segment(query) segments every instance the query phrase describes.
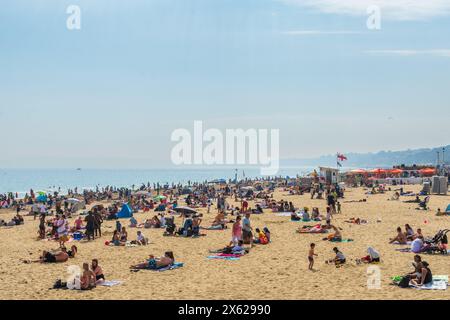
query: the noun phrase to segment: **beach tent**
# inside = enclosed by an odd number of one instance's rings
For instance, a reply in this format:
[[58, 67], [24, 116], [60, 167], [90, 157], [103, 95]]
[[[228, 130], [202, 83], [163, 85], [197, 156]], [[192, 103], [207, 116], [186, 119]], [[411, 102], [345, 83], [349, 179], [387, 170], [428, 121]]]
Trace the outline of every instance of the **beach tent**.
[[37, 202], [41, 202], [43, 203], [47, 202], [47, 195], [43, 194], [40, 194], [36, 199]]
[[450, 204], [449, 204], [446, 209], [445, 211], [446, 213], [450, 212]]
[[124, 204], [122, 207], [121, 211], [117, 213], [117, 218], [129, 218], [133, 216], [132, 210], [130, 206], [128, 204]]

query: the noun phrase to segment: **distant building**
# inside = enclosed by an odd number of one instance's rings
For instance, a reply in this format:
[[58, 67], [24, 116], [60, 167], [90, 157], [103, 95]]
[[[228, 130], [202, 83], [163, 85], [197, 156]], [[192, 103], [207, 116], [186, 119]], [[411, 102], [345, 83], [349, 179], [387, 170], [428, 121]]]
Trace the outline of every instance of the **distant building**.
[[325, 167], [319, 167], [319, 178], [320, 176], [321, 180], [325, 180], [325, 182], [330, 184], [334, 184], [338, 182], [339, 171], [337, 168]]

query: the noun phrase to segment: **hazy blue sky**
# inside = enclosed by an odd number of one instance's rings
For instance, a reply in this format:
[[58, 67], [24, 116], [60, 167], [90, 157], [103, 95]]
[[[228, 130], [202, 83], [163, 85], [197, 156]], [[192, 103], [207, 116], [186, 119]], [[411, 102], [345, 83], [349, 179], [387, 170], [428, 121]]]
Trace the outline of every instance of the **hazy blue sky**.
[[[450, 1], [436, 0], [341, 0], [134, 0], [130, 1], [108, 0], [2, 0], [0, 7], [0, 132], [1, 138], [0, 167], [149, 167], [170, 165], [171, 133], [176, 128], [192, 128], [193, 120], [203, 120], [206, 127], [229, 128], [280, 128], [281, 158], [308, 157], [337, 152], [359, 152], [439, 146], [450, 143]], [[368, 30], [366, 8], [373, 3], [382, 5], [381, 31]], [[77, 4], [81, 9], [81, 30], [68, 30], [66, 7]]]

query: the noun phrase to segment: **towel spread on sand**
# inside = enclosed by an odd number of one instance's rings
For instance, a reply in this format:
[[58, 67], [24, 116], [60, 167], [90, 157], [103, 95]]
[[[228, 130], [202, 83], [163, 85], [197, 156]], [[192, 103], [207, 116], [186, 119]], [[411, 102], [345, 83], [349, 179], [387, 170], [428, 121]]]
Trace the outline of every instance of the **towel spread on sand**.
[[[410, 284], [410, 287], [415, 289], [422, 290], [446, 290], [448, 285], [449, 278], [448, 275], [435, 275], [433, 276], [433, 280], [431, 283], [421, 286], [414, 285]], [[401, 280], [404, 277], [400, 276], [395, 276], [390, 279], [392, 279], [394, 283], [398, 284]]]
[[183, 267], [183, 263], [175, 263], [169, 266], [157, 269], [149, 269], [152, 270], [160, 272], [170, 270], [176, 269], [182, 267]]
[[[395, 249], [396, 251], [410, 253], [408, 252], [412, 252], [410, 248], [398, 248], [400, 249]], [[431, 252], [417, 252], [415, 253], [426, 254], [434, 254]], [[447, 255], [450, 254], [450, 249], [447, 250]], [[444, 256], [446, 255], [444, 254], [443, 254]]]
[[278, 212], [280, 213], [276, 213], [276, 216], [287, 217], [289, 217], [293, 214], [290, 212]]
[[398, 245], [411, 245], [412, 242], [411, 241], [407, 241], [407, 243], [405, 244], [401, 244], [397, 241], [396, 241], [391, 244]]
[[98, 286], [103, 286], [110, 287], [114, 286], [119, 285], [123, 282], [122, 281], [116, 280], [107, 280], [97, 283]]
[[210, 259], [227, 260], [240, 260], [240, 257], [235, 257], [223, 256], [215, 255], [217, 256], [212, 255], [214, 256], [209, 256], [206, 258]]
[[336, 240], [332, 239], [328, 241], [335, 242], [339, 242], [344, 243], [351, 242], [354, 240], [352, 239], [344, 239]]
[[430, 283], [422, 286], [410, 285], [412, 288], [420, 290], [446, 290], [447, 288], [447, 283], [443, 281], [438, 281], [432, 280], [434, 281]]

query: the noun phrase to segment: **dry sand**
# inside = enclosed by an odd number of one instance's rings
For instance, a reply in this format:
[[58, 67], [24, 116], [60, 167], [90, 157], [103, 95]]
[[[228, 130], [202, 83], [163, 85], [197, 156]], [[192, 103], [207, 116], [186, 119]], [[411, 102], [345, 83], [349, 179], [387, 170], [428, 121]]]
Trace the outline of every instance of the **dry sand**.
[[[357, 200], [368, 197], [367, 203], [342, 203], [343, 214], [336, 216], [334, 223], [343, 228], [343, 237], [353, 238], [354, 242], [336, 245], [351, 259], [359, 258], [366, 254], [367, 245], [371, 245], [380, 251], [382, 259], [380, 266], [382, 282], [380, 289], [367, 289], [367, 265], [356, 265], [354, 261], [339, 269], [325, 264], [324, 260], [333, 257], [332, 249], [336, 244], [322, 241], [323, 235], [304, 235], [294, 232], [302, 223], [290, 221], [290, 217], [279, 217], [268, 211], [261, 215], [252, 215], [251, 220], [254, 228], [267, 226], [272, 232], [272, 243], [266, 246], [258, 246], [248, 255], [237, 261], [207, 260], [208, 250], [221, 248], [230, 240], [231, 230], [217, 231], [203, 231], [208, 236], [195, 238], [162, 237], [163, 229], [141, 229], [151, 241], [151, 245], [140, 247], [109, 247], [104, 245], [105, 240], [110, 240], [115, 221], [105, 221], [104, 236], [93, 242], [79, 244], [79, 255], [63, 264], [23, 264], [20, 259], [37, 259], [42, 250], [57, 248], [57, 243], [37, 240], [38, 219], [25, 217], [25, 225], [11, 228], [0, 228], [0, 280], [2, 284], [0, 299], [359, 299], [450, 299], [450, 291], [433, 291], [402, 289], [390, 285], [390, 277], [411, 271], [412, 253], [403, 253], [395, 251], [398, 246], [388, 244], [388, 238], [394, 236], [396, 227], [408, 223], [415, 229], [420, 226], [426, 236], [435, 234], [439, 229], [450, 228], [450, 217], [435, 217], [436, 208], [444, 209], [450, 202], [450, 196], [431, 196], [430, 211], [417, 211], [414, 204], [406, 204], [399, 201], [386, 201], [394, 193], [366, 196], [362, 188], [346, 190], [346, 200]], [[90, 262], [92, 258], [98, 258], [108, 280], [123, 280], [121, 285], [109, 288], [98, 287], [91, 291], [54, 290], [50, 289], [57, 278], [67, 278], [67, 266], [72, 265], [81, 266], [83, 262]], [[162, 272], [144, 270], [136, 273], [129, 272], [129, 265], [143, 261], [150, 253], [161, 255], [165, 250], [173, 250], [177, 261], [185, 263], [183, 268]], [[277, 190], [274, 198], [293, 201], [296, 206], [317, 206], [323, 214], [326, 205], [325, 200], [311, 200], [308, 193], [302, 196], [288, 196], [281, 190]], [[424, 259], [428, 261], [433, 274], [450, 274], [450, 256], [434, 255], [424, 255]], [[311, 242], [316, 242], [316, 272], [308, 271], [307, 251]], [[368, 225], [351, 225], [343, 222], [350, 217], [359, 217], [369, 220]], [[15, 213], [0, 209], [0, 217], [8, 221]], [[215, 215], [215, 211], [204, 216], [203, 225], [208, 225]], [[134, 216], [141, 222], [153, 213], [138, 213]], [[136, 229], [129, 229], [129, 239], [135, 238]], [[404, 189], [418, 191], [419, 186], [409, 186]], [[411, 199], [402, 196], [401, 200]]]

